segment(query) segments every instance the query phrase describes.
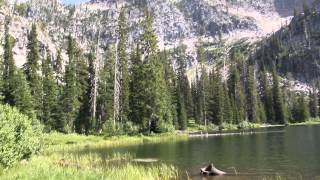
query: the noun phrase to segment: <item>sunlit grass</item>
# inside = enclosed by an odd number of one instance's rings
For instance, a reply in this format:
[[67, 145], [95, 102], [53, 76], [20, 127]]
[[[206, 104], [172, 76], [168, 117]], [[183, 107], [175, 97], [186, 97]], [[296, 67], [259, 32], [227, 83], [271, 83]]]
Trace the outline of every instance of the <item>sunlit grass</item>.
[[73, 134], [67, 135], [56, 133], [44, 135], [45, 145], [42, 154], [27, 161], [23, 161], [13, 168], [5, 170], [0, 170], [0, 179], [34, 179], [38, 180], [47, 179], [69, 179], [73, 180], [92, 179], [143, 179], [149, 180], [172, 179], [176, 179], [178, 176], [178, 172], [175, 167], [161, 163], [148, 163], [146, 166], [133, 161], [134, 157], [130, 154], [126, 153], [123, 154], [117, 153], [112, 154], [106, 157], [102, 157], [95, 153], [79, 154], [74, 151], [89, 147], [113, 147], [146, 143], [155, 143], [172, 140], [187, 140], [187, 135], [175, 135], [169, 134], [149, 136], [150, 137], [143, 136], [131, 137], [127, 136], [117, 137], [113, 137], [85, 136]]
[[310, 125], [316, 125], [320, 124], [320, 118], [312, 118], [307, 121], [299, 123], [292, 123], [288, 125], [293, 126]]
[[175, 167], [163, 164], [151, 164], [148, 166], [139, 165], [130, 161], [130, 156], [118, 154], [112, 157], [102, 160], [99, 156], [93, 155], [88, 155], [76, 157], [71, 154], [61, 156], [56, 154], [51, 156], [40, 156], [34, 158], [28, 162], [23, 162], [14, 168], [4, 171], [0, 179], [10, 180], [17, 179], [37, 179], [41, 180], [44, 179], [48, 180], [55, 179], [79, 180], [96, 179], [138, 179], [147, 180], [174, 179], [178, 177], [178, 173]]

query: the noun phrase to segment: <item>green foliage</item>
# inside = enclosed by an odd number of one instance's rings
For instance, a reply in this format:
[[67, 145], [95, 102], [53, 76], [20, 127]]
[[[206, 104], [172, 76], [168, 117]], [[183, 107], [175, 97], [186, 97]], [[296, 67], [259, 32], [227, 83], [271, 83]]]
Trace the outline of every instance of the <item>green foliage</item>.
[[6, 19], [5, 34], [5, 41], [4, 45], [3, 66], [2, 78], [3, 84], [2, 94], [4, 97], [3, 102], [10, 105], [14, 105], [14, 97], [13, 92], [15, 88], [13, 85], [15, 72], [16, 70], [15, 62], [13, 58], [13, 53], [12, 49], [14, 45], [14, 39], [9, 34], [8, 23]]
[[252, 66], [249, 66], [248, 69], [246, 80], [246, 102], [248, 119], [250, 122], [257, 123], [260, 121], [259, 118], [258, 104], [257, 97], [257, 89], [254, 77], [254, 71]]
[[56, 125], [58, 120], [57, 119], [58, 93], [58, 89], [57, 84], [54, 77], [52, 63], [49, 51], [47, 53], [47, 57], [42, 64], [42, 70], [43, 76], [42, 80], [43, 88], [43, 98], [44, 100], [42, 106], [42, 118], [41, 118], [44, 124], [48, 126], [49, 129], [57, 129]]
[[247, 121], [244, 121], [238, 124], [238, 129], [252, 129], [257, 128], [260, 126], [257, 124], [251, 123]]
[[39, 61], [40, 61], [39, 49], [39, 45], [37, 37], [37, 29], [36, 24], [33, 24], [32, 27], [31, 31], [28, 37], [28, 41], [27, 48], [28, 49], [27, 60], [25, 64], [24, 65], [24, 69], [27, 81], [29, 82], [30, 90], [33, 100], [34, 104], [34, 108], [36, 112], [37, 117], [41, 120], [42, 114], [42, 110], [41, 112], [42, 106], [42, 98], [43, 94], [42, 89], [41, 77], [39, 73], [40, 69]]
[[140, 87], [142, 91], [138, 93], [141, 98], [138, 100], [142, 106], [138, 105], [145, 108], [141, 109], [133, 109], [131, 110], [141, 115], [138, 120], [144, 129], [149, 131], [160, 132], [163, 128], [162, 126], [168, 123], [172, 125], [172, 115], [170, 97], [167, 87], [164, 74], [164, 67], [159, 57], [159, 51], [157, 45], [157, 39], [153, 27], [153, 18], [150, 12], [146, 10], [145, 15], [145, 20], [143, 23], [143, 32], [141, 36], [141, 47], [140, 51], [143, 50], [144, 56], [143, 64], [140, 64], [140, 70], [139, 74], [143, 78], [139, 79], [135, 79], [136, 83], [141, 85]]
[[128, 33], [127, 20], [125, 14], [126, 13], [125, 9], [122, 9], [118, 20], [118, 27], [119, 43], [117, 49], [118, 47], [118, 57], [120, 64], [121, 79], [120, 84], [121, 88], [120, 95], [120, 122], [127, 122], [130, 111], [129, 103], [130, 91], [129, 83], [130, 83], [128, 64], [128, 59], [126, 51], [127, 50], [128, 40]]
[[78, 111], [80, 106], [80, 103], [78, 98], [80, 93], [79, 90], [84, 90], [82, 89], [78, 89], [77, 84], [78, 86], [76, 67], [76, 55], [77, 57], [75, 43], [71, 36], [69, 36], [68, 39], [68, 53], [69, 61], [65, 69], [64, 85], [62, 95], [59, 106], [60, 108], [60, 112], [59, 117], [61, 120], [59, 131], [70, 132], [74, 130], [74, 122], [77, 116]]
[[299, 123], [307, 121], [310, 117], [308, 105], [306, 100], [305, 99], [304, 95], [298, 95], [298, 96], [294, 98], [293, 106], [291, 114], [292, 114], [291, 121], [293, 123]]
[[272, 90], [269, 84], [269, 83], [266, 71], [262, 71], [260, 74], [260, 88], [261, 100], [263, 107], [261, 105], [260, 109], [264, 108], [266, 117], [266, 122], [270, 124], [274, 123], [274, 112], [273, 101]]
[[33, 125], [33, 120], [22, 114], [14, 108], [8, 106], [0, 105], [0, 115], [1, 113], [0, 120], [0, 167], [6, 167], [11, 166], [15, 164], [20, 160], [29, 158], [40, 150], [41, 145], [40, 141], [41, 133], [41, 129], [37, 126]]
[[112, 126], [114, 125], [110, 122], [108, 122], [112, 120], [110, 118], [110, 120], [106, 122], [103, 129], [104, 131], [104, 135], [108, 137], [117, 136], [128, 135], [132, 136], [137, 135], [140, 133], [140, 127], [134, 124], [130, 121], [125, 122], [117, 125], [118, 126]]
[[14, 104], [13, 105], [23, 113], [27, 115], [32, 118], [35, 117], [34, 107], [33, 103], [33, 99], [31, 95], [29, 87], [24, 74], [21, 70], [16, 70], [16, 72], [13, 78], [12, 86], [16, 88], [12, 91], [13, 97]]
[[[98, 91], [97, 104], [97, 130], [100, 131], [106, 122], [107, 123], [112, 123], [113, 126], [113, 124], [111, 121], [107, 122], [107, 120], [112, 119], [113, 119], [113, 103], [114, 99], [113, 95], [114, 89], [114, 83], [115, 53], [113, 48], [109, 46], [105, 54], [105, 61], [103, 67], [99, 73]], [[111, 124], [107, 124], [108, 127]]]
[[240, 78], [240, 74], [237, 67], [234, 65], [232, 65], [230, 70], [231, 72], [228, 82], [229, 92], [234, 103], [234, 122], [238, 124], [246, 119], [245, 106], [245, 99], [244, 88]]
[[186, 75], [186, 60], [184, 54], [185, 56], [185, 49], [184, 47], [180, 47], [179, 49], [178, 47], [178, 57], [177, 61], [178, 65], [177, 74], [177, 91], [176, 89], [177, 97], [176, 96], [177, 104], [177, 110], [179, 129], [184, 131], [187, 127], [187, 117], [188, 119], [187, 112], [187, 101], [190, 101], [190, 97], [188, 97], [190, 92], [188, 92], [190, 89], [188, 78]]
[[[27, 3], [16, 3], [14, 8], [15, 10], [18, 14], [20, 16], [26, 17], [27, 16], [27, 12], [29, 7], [28, 7]], [[1, 1], [0, 3], [1, 5]]]
[[273, 81], [273, 85], [272, 89], [273, 93], [273, 98], [275, 117], [275, 122], [280, 124], [284, 124], [287, 122], [287, 118], [285, 114], [285, 108], [283, 100], [283, 95], [280, 88], [279, 83], [279, 78], [277, 73], [275, 69], [275, 67], [272, 73]]
[[313, 92], [309, 92], [309, 102], [310, 116], [313, 118], [317, 118], [319, 114], [319, 110], [318, 105], [319, 101], [318, 96], [316, 92], [316, 89], [314, 89]]

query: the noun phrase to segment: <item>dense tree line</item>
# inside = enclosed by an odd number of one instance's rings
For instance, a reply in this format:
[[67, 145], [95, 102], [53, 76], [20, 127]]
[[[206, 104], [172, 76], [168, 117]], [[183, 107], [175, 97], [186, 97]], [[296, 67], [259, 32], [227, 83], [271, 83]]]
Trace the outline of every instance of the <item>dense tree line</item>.
[[[309, 94], [309, 98], [302, 93], [298, 94], [290, 91], [282, 86], [275, 65], [271, 71], [266, 69], [256, 72], [255, 63], [247, 59], [239, 50], [230, 54], [229, 76], [222, 76], [219, 66], [215, 66], [211, 69], [206, 67], [206, 48], [199, 42], [196, 56], [199, 63], [194, 79], [187, 76], [187, 65], [186, 48], [183, 44], [170, 51], [160, 51], [157, 44], [157, 39], [153, 25], [153, 15], [146, 10], [140, 37], [132, 47], [128, 47], [128, 30], [125, 9], [120, 14], [118, 22], [118, 39], [116, 44], [110, 44], [106, 49], [101, 68], [97, 69], [97, 52], [94, 46], [89, 53], [83, 52], [78, 46], [76, 41], [71, 35], [66, 38], [67, 49], [58, 51], [57, 57], [52, 58], [51, 52], [47, 49], [45, 58], [41, 59], [37, 34], [37, 25], [33, 25], [28, 37], [28, 51], [27, 60], [22, 69], [16, 67], [12, 50], [15, 40], [9, 35], [7, 22], [5, 35], [4, 52], [1, 69], [1, 90], [2, 102], [16, 107], [22, 112], [31, 117], [35, 117], [41, 121], [48, 131], [72, 132], [88, 134], [93, 133], [99, 133], [103, 130], [107, 133], [164, 132], [176, 129], [185, 130], [188, 126], [189, 121], [194, 120], [197, 124], [206, 126], [213, 124], [220, 126], [224, 124], [231, 124], [238, 125], [244, 122], [259, 123], [282, 124], [289, 122], [301, 122], [307, 120], [310, 116], [314, 118], [318, 117], [319, 111], [318, 106], [319, 102], [317, 86]], [[68, 58], [67, 62], [63, 63], [61, 53], [66, 50]]]

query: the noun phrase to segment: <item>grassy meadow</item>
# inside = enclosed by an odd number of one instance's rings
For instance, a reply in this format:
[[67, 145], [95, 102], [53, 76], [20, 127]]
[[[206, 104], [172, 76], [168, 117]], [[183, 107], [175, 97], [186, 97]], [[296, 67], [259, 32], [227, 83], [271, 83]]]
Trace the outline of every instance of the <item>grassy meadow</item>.
[[87, 179], [144, 179], [149, 180], [176, 179], [178, 176], [178, 171], [175, 167], [159, 162], [151, 163], [147, 166], [138, 163], [134, 161], [134, 157], [130, 154], [125, 153], [125, 154], [116, 153], [111, 155], [106, 158], [102, 158], [95, 154], [90, 154], [80, 155], [72, 152], [75, 150], [79, 150], [88, 146], [93, 147], [108, 147], [125, 146], [146, 143], [156, 143], [171, 140], [178, 141], [187, 139], [187, 135], [174, 135], [166, 134], [150, 136], [139, 136], [131, 137], [127, 136], [106, 138], [98, 136], [85, 136], [73, 134], [67, 135], [57, 133], [47, 134], [42, 138], [44, 146], [40, 154], [28, 160], [24, 160], [12, 168], [0, 170], [0, 179], [40, 179], [72, 179], [76, 180]]

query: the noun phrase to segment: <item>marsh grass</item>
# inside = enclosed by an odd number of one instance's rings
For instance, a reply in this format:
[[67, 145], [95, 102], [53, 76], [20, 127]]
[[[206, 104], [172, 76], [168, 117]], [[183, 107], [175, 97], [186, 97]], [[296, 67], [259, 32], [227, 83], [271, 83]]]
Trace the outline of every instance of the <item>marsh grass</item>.
[[297, 126], [312, 125], [316, 125], [320, 124], [320, 118], [312, 118], [304, 122], [298, 123], [292, 123], [288, 125], [292, 126]]
[[148, 165], [144, 165], [133, 161], [133, 155], [126, 153], [114, 153], [106, 157], [102, 157], [94, 153], [79, 154], [74, 152], [88, 147], [97, 148], [102, 148], [133, 145], [147, 143], [157, 143], [165, 141], [174, 141], [187, 140], [187, 135], [179, 135], [165, 134], [159, 135], [128, 137], [130, 136], [113, 137], [85, 136], [73, 134], [67, 135], [56, 133], [44, 135], [44, 148], [40, 155], [32, 158], [27, 161], [23, 161], [13, 168], [0, 170], [0, 179], [10, 180], [17, 179], [33, 179], [38, 180], [48, 179], [61, 180], [68, 179], [66, 180], [109, 179], [119, 179], [156, 180], [177, 179], [178, 175], [178, 170], [173, 166], [161, 163], [148, 163]]
[[[37, 179], [41, 180], [44, 179], [48, 180], [65, 179], [69, 180], [106, 179], [129, 179], [156, 180], [165, 179], [163, 180], [175, 179], [178, 175], [177, 170], [172, 166], [161, 164], [153, 164], [148, 167], [131, 162], [128, 160], [123, 160], [119, 161], [118, 159], [104, 161], [94, 156], [85, 156], [77, 158], [72, 157], [70, 158], [65, 157], [61, 160], [59, 156], [49, 157], [41, 156], [43, 157], [36, 157], [26, 164], [22, 164], [12, 169], [5, 171], [1, 179], [9, 180], [18, 179]], [[114, 164], [110, 162], [114, 160]]]

